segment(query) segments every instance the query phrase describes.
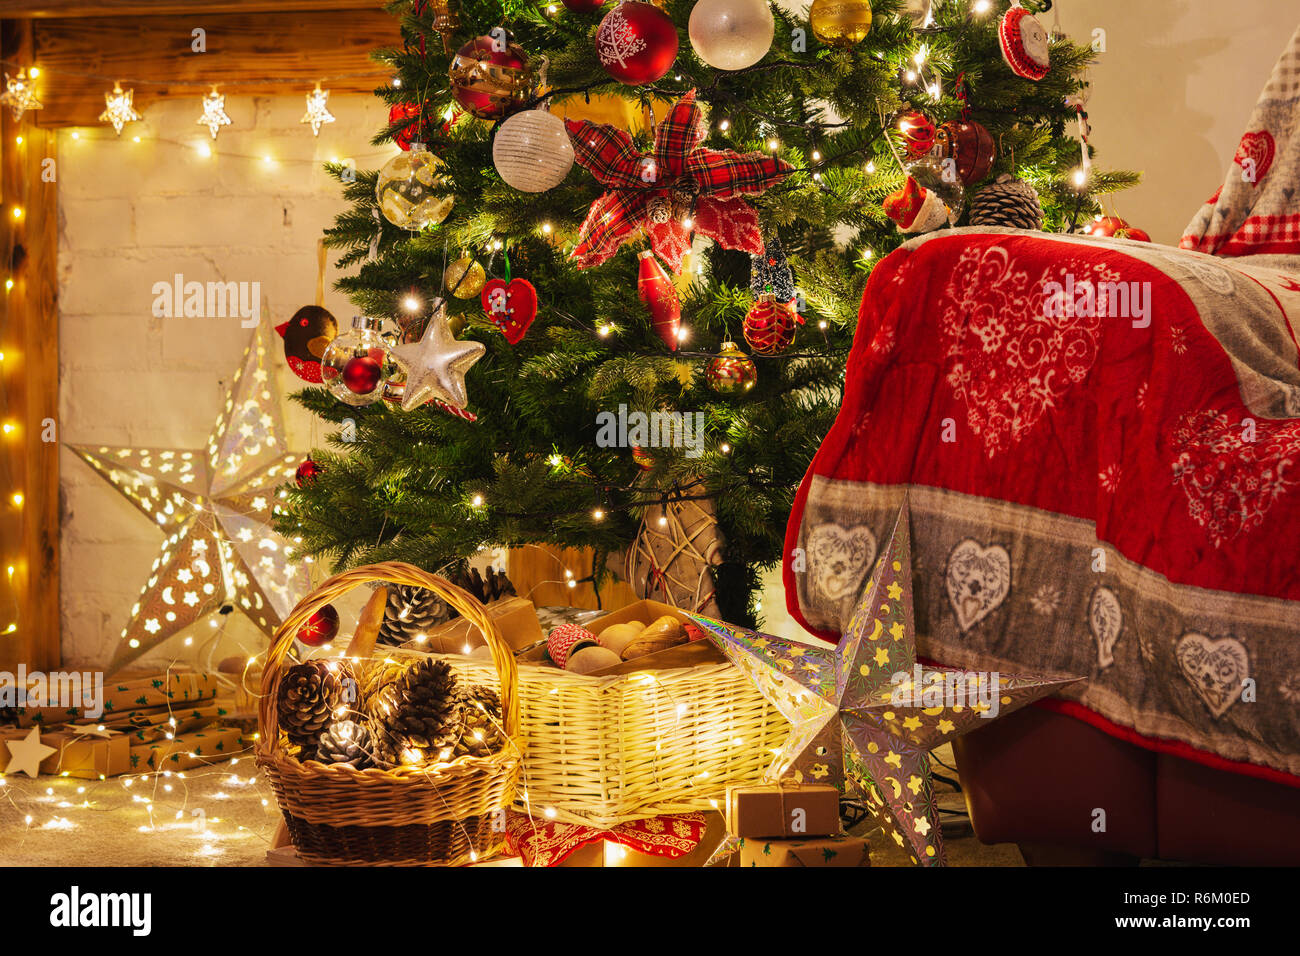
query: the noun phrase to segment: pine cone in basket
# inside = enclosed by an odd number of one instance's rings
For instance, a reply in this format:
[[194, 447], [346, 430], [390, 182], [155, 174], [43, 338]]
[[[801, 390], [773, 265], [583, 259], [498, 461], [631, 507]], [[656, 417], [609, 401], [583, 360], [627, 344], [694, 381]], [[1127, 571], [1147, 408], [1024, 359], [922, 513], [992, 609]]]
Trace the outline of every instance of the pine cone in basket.
[[488, 567], [486, 580], [476, 568], [458, 571], [449, 577], [451, 581], [472, 594], [481, 603], [486, 604], [510, 596], [516, 595], [515, 587], [503, 570], [495, 570]]
[[456, 695], [457, 687], [456, 677], [446, 662], [425, 658], [396, 672], [389, 664], [382, 664], [367, 678], [372, 690], [366, 697], [366, 710], [372, 721], [375, 760], [381, 767], [443, 762], [450, 760], [460, 733], [461, 717]]
[[398, 646], [414, 639], [450, 619], [454, 612], [446, 602], [433, 591], [415, 586], [389, 585], [384, 616], [377, 639], [380, 644]]
[[339, 719], [332, 722], [319, 736], [316, 751], [316, 759], [323, 763], [347, 763], [357, 769], [363, 769], [371, 765], [371, 755], [373, 744], [370, 732], [365, 722], [348, 719]]
[[502, 750], [506, 742], [502, 726], [500, 697], [494, 689], [485, 685], [472, 685], [457, 691], [457, 701], [461, 711], [462, 728], [453, 756], [457, 757], [468, 754], [478, 757], [486, 756]]
[[282, 676], [278, 691], [277, 706], [278, 719], [291, 744], [300, 748], [299, 759], [310, 759], [322, 730], [331, 724], [342, 699], [342, 684], [337, 665], [318, 660], [311, 660], [291, 666]]

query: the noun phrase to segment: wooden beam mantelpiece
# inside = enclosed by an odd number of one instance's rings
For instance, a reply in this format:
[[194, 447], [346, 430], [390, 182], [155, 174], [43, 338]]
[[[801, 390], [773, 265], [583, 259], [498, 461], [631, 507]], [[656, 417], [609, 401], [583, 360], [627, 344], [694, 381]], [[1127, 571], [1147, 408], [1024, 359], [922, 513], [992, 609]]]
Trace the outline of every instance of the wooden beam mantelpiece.
[[80, 18], [114, 16], [202, 15], [211, 13], [315, 11], [349, 9], [380, 9], [384, 4], [375, 0], [0, 0], [0, 18], [9, 19], [44, 18]]
[[[40, 127], [94, 126], [105, 107], [104, 96], [118, 77], [124, 89], [133, 87], [135, 108], [146, 116], [150, 104], [169, 98], [192, 98], [197, 102], [211, 84], [233, 84], [221, 90], [230, 96], [304, 93], [319, 79], [333, 94], [368, 92], [383, 83], [388, 72], [369, 58], [373, 49], [400, 44], [399, 19], [380, 10], [351, 9], [307, 12], [188, 14], [184, 16], [33, 20], [34, 63], [43, 70], [37, 91], [46, 107], [34, 114]], [[206, 53], [192, 51], [193, 29], [205, 30]]]
[[[50, 670], [60, 663], [58, 370], [57, 255], [57, 187], [53, 177], [46, 174], [46, 161], [55, 157], [55, 133], [31, 126], [31, 111], [16, 123], [8, 109], [0, 110], [0, 247], [3, 251], [0, 280], [11, 279], [14, 285], [0, 296], [0, 367], [5, 405], [0, 413], [11, 430], [0, 436], [0, 606], [0, 668], [13, 673], [20, 662], [29, 670]], [[0, 55], [21, 60], [31, 57], [31, 24], [9, 21], [0, 28]], [[15, 505], [14, 494], [23, 496]]]

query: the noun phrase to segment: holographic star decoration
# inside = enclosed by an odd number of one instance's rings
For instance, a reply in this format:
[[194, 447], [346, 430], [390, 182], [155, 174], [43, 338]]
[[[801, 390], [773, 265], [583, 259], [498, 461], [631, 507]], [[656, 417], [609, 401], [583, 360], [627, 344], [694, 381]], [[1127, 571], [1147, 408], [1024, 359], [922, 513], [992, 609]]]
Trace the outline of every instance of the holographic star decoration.
[[293, 477], [301, 455], [288, 454], [272, 364], [276, 354], [267, 325], [260, 324], [248, 348], [205, 449], [143, 449], [100, 446], [72, 446], [75, 451], [164, 532], [164, 543], [121, 637], [108, 672], [114, 672], [177, 633], [220, 611], [239, 610], [269, 636], [310, 588], [306, 557], [300, 563], [289, 560], [290, 543], [270, 527], [279, 506], [280, 486]]
[[306, 95], [306, 113], [299, 122], [311, 124], [313, 136], [318, 136], [321, 126], [325, 124], [335, 122], [335, 117], [328, 111], [327, 106], [329, 91], [321, 89], [320, 84], [317, 83], [314, 90]]
[[450, 329], [444, 305], [439, 301], [419, 342], [400, 345], [392, 350], [393, 359], [406, 373], [406, 384], [401, 408], [409, 412], [434, 398], [458, 409], [463, 409], [468, 402], [465, 381], [466, 372], [485, 354], [486, 348], [482, 342], [456, 339]]
[[119, 137], [126, 123], [138, 121], [142, 119], [141, 115], [133, 108], [133, 90], [122, 91], [119, 83], [115, 83], [113, 91], [105, 94], [106, 108], [99, 116], [100, 122], [109, 122], [114, 128], [116, 133]]
[[692, 614], [729, 659], [754, 681], [759, 691], [791, 722], [793, 730], [768, 771], [768, 778], [833, 784], [857, 792], [881, 825], [917, 866], [943, 865], [945, 860], [927, 753], [947, 741], [1081, 680], [1028, 677], [918, 665], [915, 649], [908, 508], [904, 502], [887, 548], [880, 558], [862, 600], [835, 649], [762, 634]]
[[20, 69], [16, 77], [11, 77], [6, 71], [5, 76], [5, 91], [0, 94], [0, 105], [11, 107], [14, 122], [19, 122], [26, 111], [42, 109], [43, 105], [36, 96], [33, 81], [34, 77], [30, 76], [25, 69]]
[[224, 108], [225, 96], [217, 92], [215, 85], [211, 91], [205, 95], [202, 102], [203, 108], [203, 114], [195, 123], [208, 127], [212, 140], [216, 139], [220, 128], [231, 124], [231, 119], [226, 113]]

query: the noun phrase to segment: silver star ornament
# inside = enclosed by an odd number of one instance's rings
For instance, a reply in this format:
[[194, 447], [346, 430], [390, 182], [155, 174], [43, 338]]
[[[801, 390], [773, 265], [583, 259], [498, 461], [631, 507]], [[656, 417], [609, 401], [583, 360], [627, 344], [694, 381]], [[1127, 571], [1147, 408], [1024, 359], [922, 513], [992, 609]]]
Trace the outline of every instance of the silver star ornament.
[[407, 373], [406, 385], [401, 407], [405, 411], [411, 411], [436, 398], [461, 410], [467, 405], [465, 374], [485, 353], [487, 347], [481, 342], [457, 340], [451, 332], [445, 310], [440, 304], [435, 310], [421, 339], [417, 342], [398, 346], [392, 350], [392, 358]]

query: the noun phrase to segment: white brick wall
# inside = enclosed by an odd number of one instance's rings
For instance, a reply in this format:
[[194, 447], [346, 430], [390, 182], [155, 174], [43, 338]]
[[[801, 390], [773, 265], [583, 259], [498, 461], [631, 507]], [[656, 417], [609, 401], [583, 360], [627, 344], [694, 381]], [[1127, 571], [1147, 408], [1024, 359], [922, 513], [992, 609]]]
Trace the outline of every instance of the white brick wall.
[[[198, 98], [147, 106], [144, 122], [128, 125], [118, 141], [109, 127], [60, 132], [58, 147], [60, 346], [60, 437], [65, 443], [202, 448], [251, 334], [237, 319], [154, 318], [152, 286], [180, 271], [189, 281], [260, 281], [263, 320], [277, 325], [315, 297], [317, 239], [344, 205], [337, 185], [319, 166], [330, 159], [352, 157], [360, 168], [374, 168], [395, 151], [368, 144], [387, 119], [383, 105], [370, 96], [332, 96], [329, 108], [338, 121], [323, 127], [318, 140], [298, 121], [304, 112], [303, 96], [256, 98], [228, 95], [226, 109], [234, 123], [222, 129], [215, 144], [195, 121], [201, 112]], [[145, 518], [66, 447], [62, 451], [62, 644], [65, 663], [106, 664], [163, 539]], [[196, 629], [190, 648], [177, 636], [143, 659], [148, 664], [176, 659], [201, 662], [265, 647], [259, 631], [233, 614], [217, 648], [201, 647], [211, 633], [206, 624]], [[291, 449], [304, 450], [312, 443], [312, 418], [284, 401]], [[326, 279], [326, 307], [345, 324], [354, 311], [345, 298], [329, 289], [337, 274], [331, 267]], [[301, 384], [280, 362], [279, 394], [286, 395]], [[210, 142], [213, 156], [204, 159], [195, 147]]]

